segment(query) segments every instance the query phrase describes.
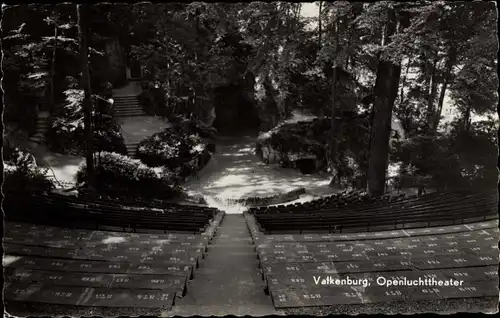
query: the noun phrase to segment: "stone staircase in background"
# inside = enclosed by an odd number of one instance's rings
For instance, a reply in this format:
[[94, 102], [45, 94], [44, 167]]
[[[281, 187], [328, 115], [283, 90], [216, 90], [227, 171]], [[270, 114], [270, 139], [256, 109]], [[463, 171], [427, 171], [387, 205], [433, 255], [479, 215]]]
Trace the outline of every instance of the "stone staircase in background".
[[36, 123], [36, 129], [34, 134], [30, 137], [30, 141], [35, 143], [38, 144], [42, 144], [44, 140], [44, 137], [49, 125], [48, 117], [50, 115], [48, 111], [41, 111], [38, 113], [38, 117]]
[[135, 157], [137, 151], [137, 147], [140, 142], [138, 141], [126, 141], [125, 144], [127, 149], [127, 153], [129, 157]]
[[113, 89], [114, 111], [114, 116], [121, 129], [122, 134], [124, 138], [128, 156], [135, 157], [138, 144], [146, 138], [165, 129], [168, 124], [163, 120], [154, 116], [150, 116], [145, 113], [139, 103], [138, 97], [142, 90], [141, 85], [139, 81], [129, 81], [129, 83], [121, 88]]
[[114, 102], [114, 107], [113, 105], [114, 112], [114, 116], [118, 118], [121, 117], [130, 117], [147, 116], [143, 111], [141, 105], [140, 107], [139, 101], [136, 95], [131, 95], [127, 96], [113, 96]]
[[[114, 96], [114, 115], [118, 120], [126, 118], [135, 117], [140, 117], [147, 116], [143, 111], [138, 99], [136, 95], [123, 95], [121, 96]], [[127, 154], [131, 157], [135, 157], [137, 146], [139, 143], [139, 141], [126, 140], [125, 143], [127, 150]]]

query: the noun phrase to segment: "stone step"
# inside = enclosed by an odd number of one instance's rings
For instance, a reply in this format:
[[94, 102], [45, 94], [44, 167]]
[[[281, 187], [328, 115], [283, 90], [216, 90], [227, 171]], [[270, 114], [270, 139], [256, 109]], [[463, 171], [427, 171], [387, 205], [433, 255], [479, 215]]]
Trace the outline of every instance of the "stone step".
[[118, 105], [114, 106], [113, 110], [114, 109], [121, 109], [138, 108], [143, 108], [138, 104], [124, 104], [122, 105]]
[[135, 104], [139, 104], [139, 100], [137, 99], [132, 99], [128, 100], [122, 100], [116, 101], [112, 104], [116, 106], [117, 105], [126, 105]]
[[139, 105], [132, 105], [130, 106], [116, 107], [113, 109], [114, 111], [131, 110], [139, 109], [142, 110], [142, 107]]
[[138, 109], [142, 110], [142, 107], [139, 105], [130, 105], [130, 106], [114, 107], [113, 111], [127, 110], [134, 109]]
[[120, 105], [133, 105], [140, 104], [138, 100], [130, 100], [126, 101], [115, 101], [113, 105], [115, 106]]
[[114, 108], [115, 113], [116, 112], [119, 111], [136, 110], [141, 110], [142, 112], [142, 107], [138, 106], [128, 106], [126, 107], [120, 107]]
[[139, 111], [143, 112], [142, 108], [138, 107], [131, 107], [129, 108], [115, 109], [114, 111], [115, 113], [122, 112]]
[[127, 114], [123, 115], [115, 115], [115, 118], [124, 118], [131, 117], [135, 118], [136, 117], [142, 117], [146, 115], [143, 114]]
[[32, 136], [30, 139], [30, 141], [40, 144], [38, 143], [42, 143], [43, 139], [43, 137], [38, 137]]
[[134, 95], [122, 95], [120, 96], [114, 96], [113, 99], [116, 100], [123, 100], [134, 99], [138, 99], [138, 96]]
[[148, 116], [145, 113], [141, 112], [136, 112], [132, 113], [116, 113], [115, 116], [118, 117], [133, 117]]
[[130, 110], [126, 110], [116, 111], [113, 113], [118, 114], [122, 114], [139, 113], [144, 113], [142, 109], [132, 109]]
[[250, 251], [255, 251], [255, 247], [254, 245], [238, 244], [221, 244], [221, 242], [216, 242], [216, 243], [209, 245], [209, 249], [213, 248], [214, 249], [228, 249], [228, 250], [232, 249], [236, 249], [247, 252]]
[[123, 101], [115, 101], [113, 105], [115, 106], [118, 105], [124, 105], [135, 104], [139, 104], [139, 101], [137, 100], [127, 100]]
[[129, 99], [125, 100], [116, 100], [114, 101], [114, 105], [119, 104], [124, 104], [135, 103], [139, 103], [139, 100], [137, 99]]

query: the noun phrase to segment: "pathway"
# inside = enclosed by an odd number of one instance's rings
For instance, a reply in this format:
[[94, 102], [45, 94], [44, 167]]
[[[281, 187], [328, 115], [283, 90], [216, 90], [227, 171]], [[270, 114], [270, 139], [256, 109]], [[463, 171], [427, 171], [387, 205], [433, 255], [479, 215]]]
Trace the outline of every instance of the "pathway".
[[[48, 175], [56, 178], [58, 182], [63, 182], [62, 186], [66, 187], [76, 182], [75, 177], [79, 168], [85, 161], [85, 157], [63, 154], [53, 153], [46, 145], [42, 144], [38, 145], [35, 144], [28, 147], [29, 151], [33, 154], [39, 167], [50, 167], [47, 173]], [[59, 185], [56, 181], [56, 186], [60, 186]]]
[[264, 292], [265, 285], [257, 268], [258, 264], [253, 243], [243, 215], [226, 215], [211, 245], [205, 259], [195, 274], [195, 279], [189, 282], [187, 295], [183, 298], [176, 301], [172, 311], [166, 312], [161, 316], [191, 316], [195, 315], [208, 316], [234, 315], [239, 316], [247, 315], [256, 316], [272, 315], [280, 314], [274, 308], [270, 297], [266, 296]]
[[328, 185], [330, 181], [330, 176], [314, 175], [304, 175], [293, 169], [287, 169], [272, 165], [266, 165], [254, 154], [256, 136], [248, 135], [240, 137], [219, 137], [216, 146], [216, 152], [212, 157], [209, 163], [198, 174], [196, 178], [184, 185], [191, 194], [201, 194], [207, 197], [216, 197], [220, 199], [236, 199], [246, 197], [265, 197], [287, 192], [304, 186], [308, 192], [309, 196], [325, 195], [334, 192]]
[[135, 154], [135, 150], [138, 144], [143, 140], [157, 133], [162, 131], [171, 125], [168, 122], [158, 117], [149, 116], [145, 116], [135, 117], [125, 117], [117, 118], [117, 122], [121, 125], [121, 132], [130, 155]]

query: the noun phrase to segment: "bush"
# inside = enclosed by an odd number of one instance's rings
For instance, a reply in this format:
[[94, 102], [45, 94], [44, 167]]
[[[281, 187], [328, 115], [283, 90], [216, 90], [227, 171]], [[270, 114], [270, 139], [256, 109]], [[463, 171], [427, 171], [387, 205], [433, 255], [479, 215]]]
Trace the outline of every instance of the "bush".
[[[52, 125], [48, 130], [46, 134], [46, 138], [49, 149], [57, 153], [79, 155], [83, 155], [85, 148], [85, 140], [83, 122], [69, 123], [59, 118], [54, 121]], [[124, 139], [121, 133], [119, 125], [109, 122], [105, 122], [102, 128], [94, 130], [94, 149], [102, 151], [114, 152], [126, 155], [127, 151]]]
[[173, 122], [171, 127], [144, 140], [139, 143], [136, 156], [144, 163], [150, 166], [155, 167], [165, 166], [172, 171], [175, 171], [179, 176], [184, 177], [195, 173], [208, 162], [210, 155], [206, 143], [200, 135], [207, 136], [211, 136], [207, 128], [201, 126], [195, 122], [191, 122], [183, 120], [179, 120]]
[[[440, 189], [466, 188], [473, 189], [488, 189], [495, 188], [498, 182], [496, 134], [496, 128], [487, 127], [488, 123], [477, 122], [470, 132], [453, 131], [449, 134], [438, 134], [430, 136], [416, 136], [411, 139], [394, 143], [392, 161], [398, 161], [402, 163], [402, 174], [411, 174], [431, 177]], [[407, 173], [408, 166], [413, 168], [411, 173]]]
[[112, 121], [112, 120], [109, 116], [106, 123], [104, 121], [104, 127], [95, 131], [94, 132], [95, 139], [94, 140], [94, 149], [99, 151], [114, 152], [125, 155], [127, 154], [127, 150], [124, 139], [122, 135], [120, 130], [120, 126]]
[[5, 173], [4, 178], [3, 189], [4, 193], [9, 192], [24, 192], [28, 193], [39, 192], [48, 192], [55, 187], [53, 181], [47, 178], [47, 170], [37, 167], [35, 157], [30, 153], [17, 147], [13, 147], [10, 143], [6, 142], [6, 147], [4, 147], [4, 169]]
[[[83, 94], [82, 90], [69, 89], [65, 91], [67, 103], [62, 111], [56, 114], [52, 124], [46, 132], [46, 138], [48, 147], [53, 151], [58, 153], [80, 155], [84, 154], [85, 144], [84, 127], [82, 106]], [[96, 106], [96, 110], [93, 114], [94, 124], [94, 146], [96, 150], [121, 153], [126, 155], [127, 151], [123, 137], [121, 134], [119, 125], [113, 122], [111, 108], [109, 104], [97, 98], [94, 102]]]
[[[102, 152], [99, 157], [96, 163], [95, 176], [95, 189], [101, 192], [112, 194], [127, 195], [165, 199], [172, 198], [181, 192], [176, 176], [170, 170], [164, 167], [158, 168], [151, 168], [144, 164], [139, 160], [115, 153], [106, 152]], [[87, 169], [84, 163], [79, 169], [76, 176], [77, 185], [84, 186], [87, 178]]]

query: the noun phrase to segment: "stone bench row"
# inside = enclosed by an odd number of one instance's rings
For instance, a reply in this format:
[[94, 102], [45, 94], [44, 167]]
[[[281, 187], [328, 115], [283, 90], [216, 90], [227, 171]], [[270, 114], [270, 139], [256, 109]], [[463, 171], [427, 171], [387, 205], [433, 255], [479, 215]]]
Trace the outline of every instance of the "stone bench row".
[[376, 249], [381, 250], [385, 249], [389, 250], [407, 248], [410, 246], [410, 248], [433, 248], [442, 245], [448, 246], [453, 245], [464, 247], [476, 247], [483, 244], [492, 245], [499, 241], [498, 231], [482, 231], [467, 232], [430, 236], [419, 236], [390, 239], [367, 240], [359, 241], [342, 241], [332, 242], [328, 241], [322, 242], [272, 242], [259, 244], [255, 247], [257, 251], [263, 251], [300, 250], [315, 250], [319, 249], [334, 250], [339, 250], [350, 249], [360, 251]]
[[377, 217], [394, 215], [401, 216], [417, 215], [439, 211], [439, 215], [452, 212], [458, 210], [471, 208], [479, 206], [492, 207], [496, 206], [497, 199], [493, 196], [477, 196], [462, 200], [457, 204], [457, 198], [451, 198], [447, 200], [442, 200], [425, 203], [416, 201], [411, 204], [399, 204], [368, 206], [363, 205], [359, 207], [353, 206], [348, 206], [345, 210], [327, 211], [318, 210], [310, 211], [305, 210], [299, 213], [272, 213], [256, 215], [257, 220], [272, 220], [276, 219], [281, 220], [294, 220], [315, 218], [332, 219], [345, 216], [346, 215], [359, 217], [372, 216], [376, 214]]
[[413, 212], [407, 215], [395, 213], [388, 215], [376, 215], [375, 211], [373, 215], [361, 216], [327, 217], [317, 218], [313, 216], [306, 218], [297, 219], [291, 218], [282, 219], [278, 217], [270, 219], [257, 219], [261, 227], [261, 231], [271, 234], [278, 231], [284, 232], [297, 230], [302, 231], [323, 230], [332, 233], [341, 233], [350, 228], [360, 231], [380, 230], [380, 227], [396, 229], [401, 228], [405, 229], [435, 226], [452, 225], [459, 223], [475, 222], [482, 221], [493, 220], [498, 218], [498, 212], [485, 205], [481, 205], [458, 210], [440, 211], [440, 215], [436, 215], [436, 211], [418, 212]]
[[[498, 263], [498, 253], [490, 253], [482, 255], [474, 255], [463, 253], [459, 251], [453, 254], [449, 253], [445, 253], [437, 255], [421, 254], [414, 254], [405, 256], [385, 254], [370, 258], [361, 254], [357, 255], [353, 254], [341, 257], [336, 254], [331, 254], [319, 255], [315, 254], [307, 255], [293, 255], [271, 256], [263, 256], [259, 258], [262, 266], [279, 263], [312, 263], [331, 262], [335, 261], [339, 262], [370, 261], [374, 263], [374, 267], [379, 262], [390, 262], [394, 261], [421, 269], [444, 268], [448, 267], [483, 266]], [[390, 266], [386, 268], [392, 268]]]
[[[303, 276], [310, 275], [336, 275], [370, 273], [389, 271], [418, 271], [424, 273], [435, 271], [447, 271], [451, 272], [463, 270], [468, 266], [460, 262], [452, 265], [451, 267], [449, 263], [441, 262], [438, 263], [433, 260], [394, 260], [379, 260], [371, 262], [363, 261], [339, 262], [320, 262], [298, 263], [291, 262], [289, 263], [276, 263], [262, 264], [262, 274], [264, 278], [267, 275]], [[491, 260], [480, 264], [476, 264], [469, 268], [472, 270], [484, 268], [493, 268], [496, 263]]]
[[[365, 241], [386, 238], [396, 238], [421, 236], [440, 234], [446, 234], [468, 232], [483, 229], [490, 231], [498, 231], [498, 220], [492, 220], [492, 221], [472, 223], [461, 225], [415, 229], [398, 230], [375, 232], [366, 232], [339, 234], [316, 234], [312, 233], [308, 234], [289, 234], [267, 235], [261, 234], [258, 229], [254, 226], [252, 235], [256, 244], [268, 243], [295, 242], [325, 242], [348, 241], [361, 240]], [[249, 220], [251, 223], [251, 216]]]
[[160, 263], [135, 263], [120, 261], [108, 261], [76, 260], [42, 257], [6, 255], [3, 258], [3, 266], [6, 268], [49, 271], [81, 272], [92, 273], [121, 274], [154, 275], [186, 275], [191, 279], [194, 274], [194, 264], [189, 262], [171, 261], [164, 261]]
[[157, 239], [172, 240], [196, 240], [204, 234], [180, 233], [171, 232], [159, 234], [136, 233], [113, 231], [106, 231], [83, 229], [77, 229], [36, 224], [24, 222], [13, 222], [5, 221], [5, 235], [21, 235], [33, 237], [44, 237], [54, 239], [67, 239], [90, 240], [100, 240], [110, 238], [114, 238], [132, 240], [153, 240]]
[[293, 244], [295, 243], [273, 244], [269, 244], [269, 246], [258, 246], [257, 250], [260, 256], [283, 255], [307, 255], [313, 253], [321, 255], [324, 254], [336, 254], [340, 255], [348, 253], [362, 254], [368, 256], [376, 256], [381, 253], [396, 255], [429, 254], [454, 253], [458, 248], [461, 252], [481, 255], [486, 253], [490, 253], [497, 249], [498, 239], [492, 236], [484, 237], [454, 239], [435, 241], [418, 241], [395, 243], [380, 241], [371, 241], [365, 244], [357, 243], [332, 243], [328, 244], [308, 243]]
[[329, 286], [317, 288], [291, 288], [280, 285], [270, 287], [270, 293], [275, 307], [279, 309], [289, 308], [362, 304], [384, 303], [397, 302], [413, 303], [421, 301], [444, 301], [448, 299], [467, 298], [498, 297], [498, 287], [490, 282], [481, 282], [481, 284], [466, 287], [458, 286], [435, 287], [433, 286], [400, 286], [389, 288], [382, 286], [370, 286], [363, 288], [348, 286]]
[[4, 253], [17, 256], [32, 256], [67, 259], [93, 260], [127, 262], [147, 262], [151, 263], [174, 262], [189, 262], [194, 264], [198, 264], [199, 260], [203, 258], [204, 248], [195, 248], [191, 249], [174, 247], [147, 251], [123, 249], [108, 250], [104, 249], [73, 249], [46, 247], [30, 246], [4, 243]]
[[93, 238], [85, 239], [77, 238], [73, 239], [49, 238], [33, 238], [28, 236], [14, 235], [8, 235], [3, 238], [4, 243], [9, 243], [13, 244], [34, 246], [68, 248], [89, 249], [111, 249], [120, 247], [121, 248], [129, 250], [133, 250], [138, 248], [142, 250], [167, 248], [176, 246], [179, 248], [200, 248], [205, 249], [209, 238], [201, 238], [198, 240], [178, 240], [158, 239], [134, 241], [116, 239], [116, 240], [111, 239]]
[[[196, 217], [187, 215], [171, 215], [167, 213], [159, 213], [155, 215], [131, 210], [90, 207], [62, 204], [54, 204], [46, 202], [32, 202], [26, 207], [5, 208], [6, 219], [13, 221], [29, 221], [43, 224], [58, 225], [64, 225], [69, 224], [75, 227], [92, 227], [97, 228], [101, 225], [135, 229], [139, 228], [156, 229], [165, 231], [172, 230], [194, 232], [199, 232], [204, 230], [211, 219], [210, 215]], [[39, 212], [44, 210], [44, 214]]]
[[20, 268], [6, 268], [4, 272], [4, 279], [8, 282], [14, 282], [30, 284], [41, 284], [63, 286], [72, 286], [117, 289], [136, 289], [159, 290], [169, 289], [175, 291], [179, 296], [184, 296], [186, 291], [188, 275], [165, 275], [115, 274], [80, 272], [52, 271], [37, 270]]
[[121, 289], [93, 288], [73, 286], [66, 286], [35, 284], [8, 283], [4, 287], [4, 298], [7, 303], [11, 301], [35, 303], [81, 306], [102, 307], [137, 308], [162, 308], [166, 310], [170, 309], [174, 303], [176, 292], [173, 290], [133, 290]]

